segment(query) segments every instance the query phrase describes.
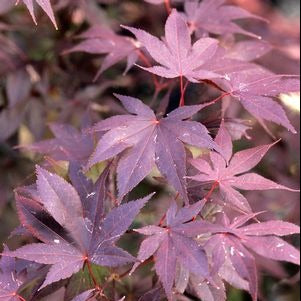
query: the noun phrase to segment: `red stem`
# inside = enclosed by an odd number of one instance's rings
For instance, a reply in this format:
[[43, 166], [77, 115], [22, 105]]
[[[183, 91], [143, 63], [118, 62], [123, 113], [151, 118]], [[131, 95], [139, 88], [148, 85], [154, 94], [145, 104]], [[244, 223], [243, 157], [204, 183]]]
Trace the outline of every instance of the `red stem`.
[[217, 102], [221, 100], [225, 97], [229, 95], [231, 95], [231, 93], [229, 92], [228, 92], [221, 94], [221, 95], [212, 101], [208, 103], [207, 104], [207, 105], [211, 105], [216, 103]]
[[101, 291], [101, 289], [98, 283], [97, 282], [95, 275], [94, 275], [92, 270], [91, 263], [90, 264], [89, 260], [85, 260], [87, 261], [85, 262], [88, 268], [89, 273], [93, 283], [95, 287], [98, 291]]
[[[137, 49], [139, 57], [141, 60], [141, 61], [145, 63], [145, 64], [148, 68], [152, 67], [152, 66], [149, 60], [148, 59], [143, 53], [140, 49]], [[160, 90], [161, 86], [157, 78], [154, 74], [152, 74], [153, 80], [156, 90]]]
[[216, 181], [212, 184], [212, 186], [210, 190], [204, 198], [206, 201], [207, 202], [216, 188], [218, 187], [219, 183], [220, 182]]
[[17, 295], [17, 298], [21, 301], [26, 301], [24, 298], [19, 295]]
[[170, 14], [172, 10], [172, 9], [171, 5], [170, 0], [164, 0], [167, 13]]
[[184, 86], [184, 80], [182, 74], [180, 77], [180, 83], [181, 97], [179, 106], [181, 107], [185, 105], [185, 92], [186, 88]]

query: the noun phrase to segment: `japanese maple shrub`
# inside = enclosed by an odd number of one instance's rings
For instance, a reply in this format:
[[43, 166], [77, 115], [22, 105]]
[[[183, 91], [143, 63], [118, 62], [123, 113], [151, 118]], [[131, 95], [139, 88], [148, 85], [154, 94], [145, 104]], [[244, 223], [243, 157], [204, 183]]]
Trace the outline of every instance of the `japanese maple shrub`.
[[[63, 51], [63, 57], [79, 52], [105, 56], [94, 80], [98, 80], [109, 68], [122, 61], [127, 60], [126, 72], [139, 72], [149, 75], [154, 87], [154, 96], [151, 103], [146, 99], [114, 94], [116, 101], [108, 117], [93, 124], [93, 118], [85, 111], [80, 131], [67, 123], [51, 123], [50, 128], [55, 137], [22, 147], [29, 151], [46, 155], [48, 164], [41, 163], [36, 168], [36, 182], [30, 186], [15, 188], [16, 206], [21, 225], [13, 234], [31, 238], [31, 242], [13, 250], [5, 246], [0, 261], [0, 301], [39, 300], [55, 293], [51, 300], [136, 300], [126, 292], [127, 282], [140, 286], [143, 280], [138, 271], [143, 269], [145, 275], [152, 275], [152, 282], [142, 285], [149, 288], [134, 296], [138, 300], [188, 300], [227, 301], [227, 284], [249, 292], [254, 301], [258, 300], [260, 271], [263, 267], [261, 257], [276, 266], [275, 260], [300, 265], [300, 251], [281, 237], [300, 233], [299, 226], [280, 220], [262, 220], [261, 215], [242, 191], [281, 190], [294, 194], [298, 191], [275, 182], [253, 171], [267, 153], [278, 141], [233, 152], [233, 141], [248, 137], [248, 127], [243, 120], [227, 118], [227, 112], [237, 102], [262, 125], [262, 135], [273, 135], [266, 125], [266, 121], [285, 127], [293, 135], [297, 133], [277, 99], [279, 94], [300, 91], [299, 79], [292, 75], [275, 74], [253, 61], [268, 52], [272, 46], [260, 40], [259, 36], [239, 26], [236, 20], [249, 18], [262, 22], [266, 21], [238, 7], [226, 4], [224, 0], [149, 0], [145, 2], [165, 6], [167, 17], [164, 37], [159, 38], [142, 29], [122, 25], [118, 33], [107, 26], [95, 24], [78, 36], [79, 43]], [[146, 179], [155, 182], [159, 190], [169, 190], [168, 209], [153, 219], [147, 219], [141, 212], [146, 205], [149, 211], [167, 200], [161, 194], [144, 190], [142, 199], [132, 200], [133, 191]], [[44, 10], [56, 28], [61, 30], [49, 0], [22, 0], [29, 11], [35, 23], [34, 1]], [[200, 121], [200, 114], [216, 110], [221, 110], [216, 132]], [[207, 87], [206, 101], [188, 99], [189, 85]], [[141, 242], [136, 254], [121, 241], [130, 239]], [[169, 109], [174, 89], [178, 94], [176, 108]], [[67, 172], [63, 173], [57, 167], [60, 161], [67, 162]], [[241, 45], [243, 54], [232, 50]], [[230, 35], [232, 43], [226, 43]]]

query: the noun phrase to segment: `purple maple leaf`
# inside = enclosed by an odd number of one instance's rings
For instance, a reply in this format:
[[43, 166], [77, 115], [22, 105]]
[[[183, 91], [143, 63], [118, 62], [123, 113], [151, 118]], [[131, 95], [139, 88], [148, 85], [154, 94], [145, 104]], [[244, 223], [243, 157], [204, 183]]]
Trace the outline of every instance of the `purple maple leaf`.
[[300, 227], [290, 223], [281, 221], [274, 221], [264, 222], [242, 226], [250, 220], [254, 218], [257, 214], [252, 214], [236, 217], [231, 224], [227, 217], [223, 214], [223, 222], [224, 230], [217, 232], [214, 225], [210, 232], [213, 234], [206, 244], [205, 249], [211, 254], [213, 261], [212, 273], [218, 273], [224, 264], [229, 260], [236, 271], [241, 278], [248, 281], [249, 285], [249, 290], [254, 300], [257, 300], [257, 274], [255, 260], [253, 255], [247, 249], [269, 259], [285, 261], [300, 265], [300, 251], [277, 236], [285, 236], [300, 233]]
[[95, 80], [106, 70], [117, 63], [127, 58], [127, 65], [126, 72], [135, 64], [138, 58], [137, 48], [133, 40], [129, 38], [122, 36], [118, 35], [113, 31], [107, 27], [99, 26], [95, 25], [87, 31], [78, 37], [84, 40], [69, 50], [64, 53], [81, 52], [85, 52], [93, 54], [107, 54], [100, 68], [95, 77]]
[[93, 140], [91, 136], [81, 132], [72, 126], [67, 124], [51, 123], [49, 127], [55, 138], [41, 141], [42, 142], [37, 142], [27, 146], [20, 146], [23, 148], [45, 155], [45, 154], [56, 160], [70, 161], [85, 164], [92, 153], [94, 145]]
[[202, 65], [214, 55], [218, 47], [218, 41], [211, 38], [200, 39], [192, 45], [191, 35], [187, 23], [179, 13], [175, 10], [173, 10], [166, 23], [165, 30], [165, 39], [162, 41], [159, 39], [142, 30], [123, 26], [134, 34], [137, 39], [152, 57], [152, 58], [162, 66], [156, 66], [148, 68], [142, 67], [141, 68], [157, 75], [167, 78], [186, 77], [189, 81], [197, 83], [202, 79], [217, 78], [221, 76], [213, 72], [202, 69]]
[[263, 190], [280, 189], [297, 192], [297, 191], [276, 183], [255, 173], [245, 173], [256, 166], [267, 152], [274, 144], [264, 145], [235, 153], [232, 157], [232, 141], [230, 136], [223, 123], [222, 123], [215, 141], [219, 145], [222, 150], [221, 155], [215, 152], [211, 152], [208, 160], [202, 157], [191, 161], [192, 165], [201, 173], [197, 175], [189, 178], [204, 183], [214, 183], [214, 185], [219, 187], [221, 193], [224, 199], [231, 204], [235, 208], [247, 213], [253, 212], [246, 198], [239, 192], [235, 189], [248, 190]]
[[213, 277], [213, 279], [214, 285], [209, 282], [205, 279], [200, 277], [192, 276], [190, 278], [190, 284], [196, 295], [198, 297], [203, 301], [226, 301], [227, 299], [226, 293], [226, 289], [222, 279], [218, 276]]
[[[216, 80], [217, 84], [222, 86], [224, 90], [228, 92], [233, 98], [238, 100], [248, 112], [260, 121], [265, 120], [270, 121], [283, 126], [295, 134], [296, 131], [289, 121], [283, 108], [274, 99], [282, 93], [296, 92], [300, 91], [300, 80], [296, 76], [276, 75], [264, 69], [258, 67], [248, 68], [239, 72], [233, 71], [228, 72], [225, 70], [221, 70], [225, 78], [224, 81]], [[219, 73], [220, 72], [213, 67], [212, 70]]]
[[200, 123], [193, 121], [187, 121], [187, 119], [194, 115], [206, 105], [200, 105], [181, 107], [171, 112], [167, 117], [158, 120], [153, 111], [139, 100], [131, 97], [116, 95], [120, 100], [127, 111], [134, 115], [125, 115], [115, 116], [100, 122], [93, 127], [93, 131], [106, 132], [99, 141], [95, 150], [88, 163], [88, 167], [92, 166], [96, 163], [112, 158], [119, 154], [122, 154], [117, 169], [117, 181], [120, 200], [149, 174], [155, 163], [163, 176], [167, 178], [170, 183], [183, 197], [187, 203], [189, 202], [186, 191], [186, 156], [184, 143], [196, 146], [202, 148], [219, 149], [209, 135], [207, 129]]
[[[57, 30], [58, 28], [54, 15], [50, 0], [35, 0], [35, 1], [44, 11], [48, 16], [54, 25]], [[33, 0], [20, 0], [26, 5], [26, 6], [35, 24], [37, 24], [37, 23], [34, 11], [34, 4]], [[17, 4], [21, 1], [19, 0], [17, 0], [16, 4]]]
[[[15, 259], [10, 258], [5, 256], [3, 256], [0, 260], [0, 300], [9, 301], [20, 301], [20, 298], [18, 296], [18, 291], [22, 284], [22, 282], [19, 278], [16, 272], [15, 263]], [[8, 251], [8, 248], [5, 247], [4, 251]]]
[[[148, 236], [142, 243], [138, 254], [138, 258], [142, 263], [153, 255], [155, 260], [155, 269], [163, 286], [169, 300], [172, 300], [172, 289], [176, 276], [176, 267], [178, 262], [191, 273], [203, 277], [209, 276], [209, 268], [206, 255], [201, 247], [200, 247], [193, 238], [198, 233], [197, 227], [206, 227], [207, 222], [203, 221], [194, 222], [192, 220], [196, 217], [203, 207], [204, 202], [199, 202], [193, 205], [179, 209], [173, 201], [166, 215], [166, 226], [147, 226], [143, 228], [135, 230], [140, 233]], [[133, 268], [132, 273], [140, 264], [136, 263]]]
[[[92, 195], [87, 195], [85, 199], [81, 200], [75, 188], [60, 177], [37, 166], [37, 192], [39, 196], [39, 200], [45, 211], [52, 216], [55, 221], [68, 232], [68, 237], [55, 232], [36, 217], [36, 210], [33, 210], [33, 200], [22, 198], [18, 200], [23, 207], [21, 222], [32, 234], [40, 239], [44, 243], [38, 243], [27, 245], [11, 252], [6, 252], [6, 256], [15, 257], [43, 264], [52, 265], [41, 288], [59, 280], [68, 278], [83, 268], [84, 265], [92, 263], [102, 266], [114, 267], [124, 265], [135, 261], [135, 259], [127, 252], [115, 246], [115, 242], [124, 234], [133, 221], [136, 216], [150, 198], [151, 196], [119, 206], [108, 213], [105, 218], [101, 218], [102, 204], [104, 200], [105, 193], [102, 193], [96, 202], [91, 202], [90, 215], [86, 216], [84, 210], [82, 203]], [[101, 181], [104, 185], [104, 180], [107, 175], [105, 172]]]
[[237, 33], [247, 35], [253, 37], [258, 38], [258, 36], [242, 28], [237, 24], [233, 21], [240, 19], [252, 18], [254, 19], [265, 20], [260, 17], [250, 13], [240, 7], [231, 5], [225, 5], [226, 0], [204, 0], [200, 2], [199, 0], [190, 0], [185, 2], [185, 11], [189, 24], [193, 31], [197, 31], [198, 34], [201, 35], [201, 33], [211, 33], [220, 35]]
[[147, 292], [142, 296], [140, 297], [138, 301], [160, 301], [162, 297], [163, 292], [164, 293], [161, 287], [157, 287]]

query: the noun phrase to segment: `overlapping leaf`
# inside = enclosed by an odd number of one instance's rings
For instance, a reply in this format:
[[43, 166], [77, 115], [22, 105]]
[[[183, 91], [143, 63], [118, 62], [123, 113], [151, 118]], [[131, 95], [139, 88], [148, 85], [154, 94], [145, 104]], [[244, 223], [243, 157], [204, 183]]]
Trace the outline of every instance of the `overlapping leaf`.
[[199, 0], [189, 0], [185, 2], [185, 12], [189, 23], [192, 29], [200, 33], [207, 32], [220, 35], [237, 33], [246, 35], [257, 38], [258, 36], [242, 28], [237, 24], [233, 21], [240, 19], [252, 18], [262, 20], [260, 17], [250, 13], [240, 7], [231, 5], [225, 5], [226, 0], [204, 0], [200, 2]]
[[[20, 300], [18, 296], [18, 291], [22, 284], [22, 282], [19, 278], [16, 272], [15, 265], [15, 260], [4, 256], [0, 259], [0, 300], [9, 301], [18, 301]], [[5, 250], [7, 251], [7, 247]]]
[[172, 112], [165, 118], [158, 120], [153, 111], [139, 100], [129, 97], [117, 95], [123, 105], [131, 115], [123, 115], [112, 117], [100, 122], [94, 127], [94, 131], [99, 131], [106, 132], [99, 141], [95, 151], [89, 161], [88, 167], [92, 166], [96, 163], [112, 158], [119, 154], [122, 154], [117, 170], [117, 178], [119, 194], [120, 199], [130, 191], [149, 174], [155, 163], [162, 174], [184, 198], [188, 204], [188, 200], [186, 190], [186, 155], [184, 145], [185, 143], [202, 148], [218, 148], [209, 135], [207, 129], [200, 123], [186, 120], [203, 108], [203, 105], [198, 106], [182, 107], [177, 109]]
[[191, 36], [186, 22], [176, 10], [173, 10], [166, 23], [165, 30], [165, 39], [162, 41], [142, 30], [129, 27], [124, 27], [133, 33], [137, 39], [146, 49], [155, 61], [161, 65], [148, 68], [141, 67], [143, 69], [162, 77], [168, 78], [185, 77], [192, 82], [199, 82], [200, 79], [207, 79], [219, 77], [219, 75], [213, 72], [202, 69], [202, 65], [214, 55], [218, 45], [218, 41], [211, 38], [200, 39], [192, 45]]
[[236, 271], [241, 278], [248, 281], [249, 285], [249, 290], [254, 300], [257, 300], [258, 289], [257, 278], [257, 274], [254, 256], [246, 249], [248, 249], [264, 257], [275, 260], [285, 261], [300, 265], [300, 251], [277, 236], [283, 236], [300, 233], [300, 227], [290, 223], [281, 221], [274, 221], [264, 222], [245, 226], [243, 225], [256, 216], [256, 214], [250, 214], [248, 215], [240, 216], [233, 220], [231, 224], [224, 215], [224, 231], [219, 231], [223, 234], [216, 233], [210, 238], [206, 245], [206, 251], [210, 250], [213, 262], [213, 273], [218, 273], [224, 264], [229, 260]]
[[55, 137], [56, 138], [40, 141], [27, 146], [20, 146], [23, 148], [45, 155], [47, 155], [56, 160], [70, 161], [85, 164], [92, 153], [94, 145], [92, 137], [84, 133], [82, 133], [72, 126], [65, 124], [53, 123], [48, 126]]
[[255, 173], [245, 173], [256, 166], [261, 161], [263, 157], [274, 144], [260, 146], [235, 153], [232, 157], [232, 141], [230, 135], [222, 123], [215, 141], [222, 150], [222, 157], [219, 153], [210, 152], [210, 159], [200, 158], [191, 161], [193, 166], [201, 172], [197, 175], [190, 178], [194, 180], [205, 183], [214, 183], [219, 186], [220, 191], [226, 201], [230, 203], [235, 208], [247, 213], [250, 213], [252, 210], [246, 198], [239, 192], [235, 189], [248, 190], [259, 190], [282, 189], [290, 191], [296, 191], [274, 182]]
[[[209, 268], [206, 255], [203, 250], [196, 242], [193, 238], [198, 233], [198, 229], [202, 229], [202, 226], [207, 227], [206, 221], [192, 221], [195, 216], [199, 213], [203, 206], [203, 202], [199, 202], [191, 206], [178, 209], [174, 201], [168, 211], [166, 217], [166, 226], [149, 226], [135, 230], [140, 233], [148, 236], [142, 243], [139, 251], [138, 258], [142, 263], [153, 255], [155, 260], [155, 269], [162, 283], [169, 300], [172, 300], [172, 290], [176, 275], [176, 267], [177, 263], [184, 266], [190, 273], [201, 277], [205, 277], [209, 276]], [[133, 268], [133, 272], [140, 264], [136, 263]], [[192, 230], [193, 234], [189, 231]]]
[[[81, 200], [76, 190], [68, 183], [58, 176], [38, 167], [37, 170], [37, 188], [40, 203], [43, 205], [45, 211], [52, 216], [56, 223], [68, 233], [68, 236], [57, 233], [44, 223], [36, 216], [38, 203], [35, 207], [33, 201], [22, 197], [18, 200], [21, 214], [21, 220], [23, 224], [32, 234], [40, 239], [43, 243], [30, 244], [20, 248], [15, 251], [7, 252], [6, 256], [16, 257], [44, 264], [52, 265], [42, 286], [43, 287], [62, 279], [68, 278], [81, 269], [85, 264], [93, 263], [97, 265], [104, 266], [115, 267], [136, 261], [129, 253], [115, 246], [115, 242], [124, 234], [133, 221], [135, 217], [150, 198], [151, 196], [119, 206], [108, 213], [104, 219], [102, 216], [103, 205], [105, 194], [105, 179], [108, 173], [104, 173], [100, 181], [100, 192], [88, 193], [85, 198]], [[97, 197], [93, 202], [86, 200], [96, 195]], [[88, 214], [85, 213], [82, 202], [87, 206]]]
[[239, 72], [235, 71], [231, 71], [228, 73], [223, 72], [226, 79], [223, 83], [219, 82], [224, 88], [228, 92], [236, 99], [238, 99], [245, 109], [252, 115], [260, 121], [265, 120], [270, 121], [283, 126], [290, 130], [291, 132], [296, 133], [296, 131], [289, 121], [283, 108], [276, 101], [272, 100], [277, 97], [282, 93], [299, 92], [300, 90], [300, 80], [295, 76], [290, 76], [276, 75], [261, 68], [248, 68]]
[[44, 11], [48, 16], [54, 25], [57, 30], [58, 28], [54, 15], [50, 0], [34, 0], [36, 1], [32, 0], [17, 0], [17, 4], [21, 1], [25, 4], [35, 24], [37, 24], [37, 23], [34, 11], [34, 4], [36, 2]]
[[95, 25], [78, 37], [84, 40], [69, 50], [64, 53], [81, 52], [85, 52], [93, 54], [100, 54], [102, 55], [107, 54], [95, 78], [96, 79], [106, 70], [117, 63], [127, 58], [127, 65], [126, 72], [135, 64], [138, 58], [137, 49], [133, 41], [129, 38], [118, 35], [110, 29], [106, 27], [100, 26]]

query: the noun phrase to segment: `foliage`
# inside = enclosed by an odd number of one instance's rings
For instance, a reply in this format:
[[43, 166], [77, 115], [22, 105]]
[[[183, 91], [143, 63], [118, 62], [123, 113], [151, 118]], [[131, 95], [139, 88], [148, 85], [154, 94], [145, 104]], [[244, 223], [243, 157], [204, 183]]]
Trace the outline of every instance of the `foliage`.
[[[0, 70], [5, 88], [0, 118], [0, 142], [11, 152], [31, 162], [39, 161], [35, 170], [36, 180], [21, 186], [14, 180], [16, 209], [20, 223], [8, 240], [14, 242], [13, 248], [5, 246], [0, 258], [0, 299], [5, 301], [44, 300], [72, 300], [76, 301], [99, 300], [185, 300], [226, 301], [228, 285], [248, 292], [254, 301], [263, 295], [260, 286], [263, 269], [268, 269], [273, 276], [287, 275], [277, 260], [300, 266], [300, 253], [292, 241], [285, 241], [282, 237], [300, 233], [300, 228], [292, 222], [269, 216], [264, 218], [266, 211], [242, 191], [283, 191], [288, 200], [299, 191], [277, 183], [285, 179], [284, 174], [269, 180], [270, 173], [252, 170], [282, 141], [276, 139], [281, 130], [288, 138], [298, 133], [278, 100], [279, 95], [300, 92], [298, 75], [273, 73], [260, 61], [274, 48], [257, 33], [251, 31], [253, 22], [268, 27], [266, 19], [223, 0], [150, 0], [131, 3], [128, 7], [113, 0], [74, 1], [16, 0], [0, 3], [0, 14], [4, 21], [0, 26]], [[24, 33], [24, 38], [39, 39], [41, 23], [35, 7], [40, 7], [57, 30], [44, 46], [48, 55], [39, 58], [43, 49], [26, 48], [13, 33], [22, 32], [22, 24], [12, 17], [14, 4], [27, 9], [37, 28], [35, 33]], [[147, 6], [160, 13], [154, 17], [161, 32], [160, 15], [167, 14], [164, 37], [160, 39], [141, 28], [147, 27], [142, 18], [135, 20], [109, 15], [136, 6], [144, 11]], [[250, 138], [252, 126], [241, 116], [239, 104], [259, 123], [259, 132]], [[262, 136], [275, 141], [267, 144], [257, 143]], [[237, 149], [237, 145], [245, 142], [246, 137], [252, 146]], [[261, 195], [256, 194], [256, 201], [263, 203]], [[0, 185], [8, 187], [4, 176]], [[236, 20], [246, 21], [247, 28]], [[29, 20], [21, 13], [27, 26]], [[270, 161], [268, 169], [273, 170]], [[101, 96], [101, 102], [95, 102]]]

